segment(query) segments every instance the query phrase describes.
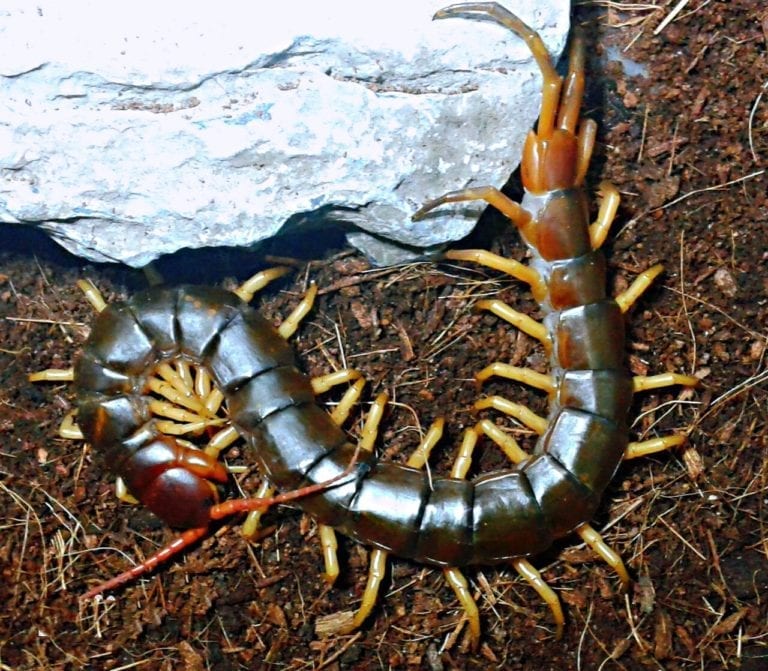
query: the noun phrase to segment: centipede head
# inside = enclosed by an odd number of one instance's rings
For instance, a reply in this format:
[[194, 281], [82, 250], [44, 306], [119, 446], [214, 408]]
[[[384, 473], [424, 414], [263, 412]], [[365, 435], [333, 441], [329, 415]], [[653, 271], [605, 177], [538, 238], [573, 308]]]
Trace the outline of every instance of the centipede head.
[[126, 465], [123, 478], [129, 490], [154, 513], [170, 526], [177, 528], [191, 528], [207, 526], [211, 521], [210, 510], [224, 498], [231, 477], [222, 463], [198, 449], [186, 445], [170, 436], [161, 434], [141, 449]]
[[571, 188], [577, 184], [577, 172], [579, 151], [577, 137], [569, 131], [556, 128], [548, 138], [541, 138], [532, 130], [528, 133], [523, 152], [523, 159], [521, 163], [521, 177], [525, 189], [532, 193], [542, 193]]

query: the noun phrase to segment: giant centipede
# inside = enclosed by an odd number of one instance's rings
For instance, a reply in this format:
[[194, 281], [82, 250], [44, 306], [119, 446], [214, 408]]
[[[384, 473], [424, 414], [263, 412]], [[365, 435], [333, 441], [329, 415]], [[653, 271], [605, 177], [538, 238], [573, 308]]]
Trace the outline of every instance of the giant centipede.
[[[511, 563], [550, 605], [560, 634], [564, 620], [559, 600], [526, 557], [543, 552], [556, 540], [576, 532], [628, 582], [628, 574], [620, 558], [589, 524], [622, 459], [667, 449], [685, 441], [679, 434], [630, 444], [627, 417], [634, 392], [676, 384], [696, 385], [695, 377], [671, 373], [634, 378], [625, 365], [624, 314], [663, 268], [654, 265], [615, 299], [606, 293], [606, 260], [601, 248], [619, 205], [618, 191], [604, 182], [597, 220], [590, 224], [584, 181], [595, 141], [596, 123], [579, 120], [584, 84], [584, 48], [580, 37], [573, 38], [566, 78], [559, 77], [538, 34], [497, 3], [463, 3], [440, 10], [434, 18], [484, 17], [507, 27], [527, 43], [544, 77], [539, 123], [525, 141], [521, 170], [525, 196], [519, 204], [493, 186], [457, 190], [428, 202], [413, 216], [420, 219], [442, 204], [482, 199], [513, 221], [532, 256], [529, 266], [484, 250], [449, 250], [444, 258], [478, 263], [528, 283], [544, 315], [541, 324], [496, 299], [477, 303], [540, 341], [550, 357], [548, 376], [498, 361], [477, 374], [479, 382], [498, 375], [546, 391], [550, 404], [546, 419], [498, 395], [478, 400], [475, 408], [494, 408], [521, 421], [540, 435], [530, 455], [492, 421], [482, 420], [466, 431], [450, 477], [430, 477], [422, 467], [443, 426], [439, 421], [406, 466], [378, 460], [369, 447], [376, 433], [374, 418], [363, 433], [365, 448], [355, 457], [357, 448], [339, 427], [361, 387], [355, 384], [342, 411], [332, 417], [317, 404], [315, 394], [333, 384], [359, 380], [356, 371], [343, 371], [327, 379], [312, 380], [302, 372], [285, 338], [295, 329], [301, 314], [293, 315], [278, 332], [247, 303], [257, 289], [283, 271], [262, 272], [234, 293], [199, 285], [147, 290], [123, 302], [103, 306], [71, 374], [77, 390], [79, 430], [124, 482], [128, 492], [173, 527], [188, 528], [176, 542], [137, 567], [88, 591], [89, 597], [133, 579], [208, 532], [212, 519], [243, 510], [259, 510], [280, 499], [263, 492], [255, 499], [220, 502], [230, 475], [216, 455], [239, 434], [252, 448], [260, 469], [274, 487], [299, 493], [284, 495], [321, 523], [374, 548], [368, 586], [360, 609], [348, 627], [358, 627], [373, 608], [387, 553], [443, 568], [468, 616], [473, 643], [480, 637], [479, 615], [460, 566]], [[498, 444], [513, 463], [510, 468], [465, 479], [474, 446], [482, 434]], [[180, 436], [226, 425], [203, 451]], [[372, 415], [379, 415], [386, 399], [378, 398]], [[311, 296], [301, 303], [299, 314], [311, 307]], [[38, 380], [56, 377], [47, 371], [32, 376]], [[333, 541], [326, 541], [326, 556], [333, 555]]]

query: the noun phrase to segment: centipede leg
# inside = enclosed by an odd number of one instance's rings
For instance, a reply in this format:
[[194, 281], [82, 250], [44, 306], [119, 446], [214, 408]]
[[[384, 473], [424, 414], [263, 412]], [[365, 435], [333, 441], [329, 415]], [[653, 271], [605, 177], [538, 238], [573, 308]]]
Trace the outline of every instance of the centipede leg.
[[136, 505], [140, 503], [137, 499], [130, 494], [122, 477], [117, 476], [115, 483], [115, 495], [118, 500], [131, 505]]
[[547, 351], [551, 350], [551, 343], [544, 325], [521, 312], [515, 310], [502, 301], [497, 299], [479, 301], [474, 305], [478, 309], [488, 310], [516, 327], [523, 332], [540, 341]]
[[419, 220], [424, 218], [428, 212], [443, 204], [481, 200], [493, 206], [518, 225], [522, 226], [530, 220], [530, 215], [522, 208], [520, 204], [512, 200], [497, 188], [492, 186], [483, 186], [479, 187], [463, 189], [449, 192], [425, 203], [417, 212], [412, 215], [412, 220]]
[[555, 381], [551, 375], [542, 374], [531, 369], [518, 367], [500, 362], [494, 362], [475, 374], [475, 380], [479, 384], [493, 376], [497, 376], [520, 382], [549, 393], [554, 392], [556, 388]]
[[86, 299], [97, 312], [103, 311], [107, 304], [101, 293], [93, 283], [93, 282], [87, 279], [81, 279], [76, 282], [77, 286], [83, 292]]
[[677, 385], [690, 386], [695, 386], [699, 383], [699, 379], [693, 376], [686, 375], [668, 372], [651, 376], [637, 376], [633, 378], [633, 393]]
[[629, 309], [649, 286], [657, 276], [663, 272], [663, 265], [657, 264], [640, 273], [626, 290], [615, 297], [616, 302], [619, 306], [622, 312], [627, 312]]
[[597, 217], [594, 223], [589, 226], [589, 233], [591, 245], [593, 249], [597, 249], [601, 247], [606, 238], [614, 219], [620, 203], [620, 196], [618, 190], [610, 182], [604, 181], [600, 183], [599, 192], [602, 197]]
[[525, 406], [508, 400], [500, 396], [489, 396], [476, 401], [473, 407], [477, 410], [492, 408], [500, 411], [509, 416], [513, 417], [540, 435], [543, 434], [547, 426], [547, 419], [538, 415]]
[[564, 628], [565, 620], [560, 599], [554, 591], [546, 582], [537, 569], [527, 559], [517, 559], [512, 562], [513, 566], [520, 576], [524, 578], [534, 589], [549, 607], [556, 624], [555, 638], [559, 640], [562, 636]]
[[[387, 553], [379, 549], [375, 549], [370, 552], [368, 578], [359, 609], [352, 616], [347, 613], [335, 614], [333, 619], [338, 622], [331, 629], [336, 633], [348, 633], [360, 627], [372, 610], [377, 600], [379, 588], [385, 574]], [[362, 429], [358, 445], [360, 450], [371, 451], [378, 435], [378, 426], [382, 417], [388, 401], [387, 393], [381, 393], [375, 399], [369, 411]], [[334, 550], [333, 557], [336, 567], [327, 567], [327, 575], [334, 571], [333, 581], [338, 574], [338, 566]], [[335, 532], [329, 528], [328, 535], [333, 534], [333, 543], [335, 547]]]
[[[369, 576], [360, 606], [353, 619], [350, 630], [360, 627], [370, 614], [378, 598], [378, 592], [386, 571], [386, 563], [389, 553], [380, 549], [371, 550], [369, 561]], [[414, 468], [422, 468], [426, 462], [431, 451], [442, 435], [444, 424], [443, 419], [438, 419], [432, 425], [417, 448], [407, 461], [407, 465]], [[376, 426], [372, 426], [372, 432], [365, 444], [366, 449], [371, 449], [377, 433], [377, 420]]]
[[288, 339], [297, 329], [301, 321], [311, 309], [314, 303], [318, 290], [317, 285], [313, 283], [291, 313], [281, 324], [278, 328], [278, 332], [283, 338]]
[[[686, 437], [678, 434], [667, 436], [657, 437], [641, 441], [635, 441], [628, 443], [623, 459], [628, 460], [672, 449], [686, 443]], [[699, 379], [693, 376], [668, 372], [651, 376], [637, 376], [633, 378], [633, 393], [677, 385], [692, 387], [698, 386]]]
[[628, 460], [646, 456], [671, 449], [683, 445], [686, 441], [686, 436], [677, 434], [668, 436], [658, 437], [642, 441], [629, 443], [624, 454], [624, 459]]
[[625, 565], [623, 561], [617, 552], [607, 544], [600, 534], [590, 524], [586, 523], [575, 529], [576, 533], [583, 539], [585, 543], [613, 569], [619, 577], [622, 583], [622, 588], [626, 590], [630, 582], [630, 578]]
[[84, 438], [82, 431], [75, 421], [75, 418], [77, 411], [73, 410], [66, 414], [60, 425], [58, 433], [60, 437], [70, 440], [83, 440]]
[[240, 299], [247, 303], [251, 301], [254, 295], [274, 280], [290, 272], [290, 268], [282, 266], [278, 266], [260, 271], [249, 278], [238, 287], [234, 292]]
[[[47, 369], [29, 374], [27, 379], [31, 382], [72, 382], [74, 379], [74, 367], [64, 369]], [[85, 298], [89, 302], [96, 312], [100, 312], [105, 308], [107, 304], [100, 292], [90, 280], [82, 279], [77, 281], [77, 285], [84, 294]]]
[[[352, 369], [345, 369], [316, 378], [312, 379], [312, 386], [316, 394], [322, 393], [339, 384], [354, 382], [347, 390], [340, 401], [331, 413], [331, 418], [339, 427], [346, 421], [352, 408], [359, 400], [366, 382], [359, 371]], [[337, 554], [338, 545], [335, 531], [332, 527], [325, 525], [319, 525], [319, 536], [323, 553], [325, 568], [324, 578], [328, 584], [333, 584], [339, 576], [339, 566]]]
[[[462, 606], [466, 615], [469, 628], [471, 646], [473, 650], [477, 648], [481, 631], [480, 624], [479, 610], [476, 602], [470, 591], [466, 578], [458, 568], [443, 568], [446, 580], [451, 587]], [[452, 468], [451, 477], [465, 480], [472, 460], [472, 453], [480, 433], [475, 428], [470, 428], [465, 431], [460, 448]]]
[[[565, 620], [560, 599], [543, 578], [538, 570], [527, 559], [519, 558], [511, 563], [520, 576], [524, 578], [546, 603], [549, 607], [556, 625], [556, 638], [562, 638]], [[528, 457], [527, 453], [522, 449], [514, 438], [507, 434], [489, 420], [480, 420], [473, 430], [478, 434], [484, 434], [494, 442], [513, 463], [519, 463]]]
[[444, 258], [452, 260], [470, 261], [505, 273], [531, 286], [534, 297], [539, 300], [543, 299], [546, 294], [546, 286], [541, 276], [536, 270], [513, 259], [509, 259], [482, 249], [469, 249], [465, 250], [450, 250], [444, 253]]

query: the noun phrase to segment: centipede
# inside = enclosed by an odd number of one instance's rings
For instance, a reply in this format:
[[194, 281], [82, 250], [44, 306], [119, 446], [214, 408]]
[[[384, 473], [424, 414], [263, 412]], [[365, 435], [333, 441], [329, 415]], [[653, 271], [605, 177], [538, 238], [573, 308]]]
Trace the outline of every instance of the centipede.
[[[486, 417], [465, 430], [450, 475], [439, 477], [424, 470], [431, 451], [442, 435], [445, 421], [438, 418], [405, 464], [379, 460], [372, 449], [387, 401], [385, 393], [375, 398], [358, 441], [351, 440], [342, 427], [366, 384], [361, 372], [348, 368], [313, 379], [304, 373], [287, 341], [314, 303], [314, 287], [277, 330], [249, 304], [256, 292], [288, 270], [280, 267], [258, 273], [234, 291], [194, 285], [146, 290], [124, 301], [106, 304], [93, 285], [81, 285], [99, 314], [72, 370], [35, 372], [31, 380], [73, 380], [78, 398], [77, 419], [67, 419], [61, 435], [85, 438], [118, 478], [121, 498], [138, 500], [170, 526], [186, 530], [170, 545], [120, 575], [88, 589], [88, 599], [133, 580], [206, 535], [216, 519], [249, 511], [243, 533], [252, 536], [265, 507], [289, 500], [318, 521], [328, 577], [338, 576], [335, 531], [371, 547], [368, 582], [359, 609], [337, 628], [349, 632], [361, 626], [374, 608], [389, 554], [442, 569], [464, 611], [474, 647], [481, 637], [480, 615], [462, 568], [473, 565], [511, 565], [549, 606], [559, 638], [566, 623], [559, 597], [529, 560], [559, 539], [576, 534], [612, 567], [625, 587], [631, 578], [621, 558], [590, 524], [621, 462], [684, 444], [683, 434], [630, 442], [628, 416], [634, 393], [675, 385], [696, 386], [697, 377], [674, 373], [634, 377], [625, 363], [625, 314], [663, 269], [659, 264], [643, 272], [617, 297], [607, 295], [607, 262], [602, 248], [619, 206], [619, 191], [604, 181], [596, 220], [591, 222], [585, 180], [596, 139], [596, 122], [579, 118], [585, 82], [584, 44], [579, 34], [572, 37], [567, 74], [560, 77], [539, 34], [497, 3], [461, 3], [438, 10], [434, 19], [485, 19], [509, 29], [527, 44], [543, 76], [539, 121], [525, 141], [521, 165], [524, 198], [518, 204], [495, 186], [462, 188], [429, 201], [414, 213], [415, 219], [447, 217], [445, 205], [477, 200], [495, 207], [515, 225], [531, 256], [528, 264], [480, 249], [449, 250], [444, 259], [481, 265], [527, 284], [544, 317], [538, 322], [494, 297], [476, 304], [540, 342], [550, 360], [548, 375], [497, 360], [475, 374], [478, 384], [495, 377], [531, 386], [549, 397], [546, 417], [498, 395], [478, 398], [473, 408], [506, 414], [539, 436], [530, 453], [496, 422]], [[237, 439], [245, 440], [266, 483], [254, 497], [225, 500], [230, 474], [218, 455]], [[476, 445], [486, 439], [503, 450], [510, 467], [467, 478]], [[316, 396], [339, 384], [348, 387], [332, 414], [319, 406]], [[203, 447], [191, 439], [205, 435]]]

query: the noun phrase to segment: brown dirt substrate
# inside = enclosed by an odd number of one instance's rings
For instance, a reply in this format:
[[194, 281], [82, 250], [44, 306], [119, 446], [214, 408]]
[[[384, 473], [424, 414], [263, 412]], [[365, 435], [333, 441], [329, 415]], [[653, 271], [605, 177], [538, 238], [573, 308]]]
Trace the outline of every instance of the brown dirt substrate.
[[[86, 275], [112, 300], [142, 287], [143, 277], [118, 268], [81, 265], [41, 237], [0, 228], [0, 422], [0, 498], [4, 511], [0, 544], [0, 669], [479, 669], [743, 669], [768, 669], [767, 448], [768, 185], [768, 98], [755, 103], [768, 80], [768, 15], [755, 2], [693, 2], [656, 36], [654, 32], [674, 4], [652, 11], [645, 5], [585, 2], [575, 12], [593, 46], [586, 111], [602, 127], [589, 181], [611, 180], [624, 197], [607, 249], [613, 291], [621, 291], [640, 270], [662, 260], [668, 270], [629, 315], [628, 353], [634, 373], [694, 372], [703, 379], [697, 392], [674, 388], [637, 396], [633, 437], [688, 431], [685, 449], [623, 464], [607, 493], [595, 523], [626, 560], [635, 579], [628, 594], [621, 594], [614, 573], [571, 538], [534, 562], [565, 603], [567, 622], [563, 639], [554, 641], [551, 615], [533, 591], [507, 567], [467, 570], [480, 607], [484, 632], [480, 651], [470, 652], [457, 600], [438, 571], [405, 561], [392, 561], [380, 602], [366, 625], [356, 634], [321, 638], [314, 632], [317, 618], [356, 607], [365, 584], [368, 549], [341, 540], [342, 576], [332, 589], [323, 584], [316, 525], [287, 507], [269, 512], [267, 536], [250, 547], [231, 526], [104, 604], [80, 603], [78, 595], [169, 541], [174, 535], [146, 511], [117, 502], [104, 464], [81, 443], [57, 438], [57, 427], [74, 400], [66, 384], [31, 385], [27, 372], [69, 366], [93, 319], [74, 282]], [[545, 371], [542, 348], [493, 316], [471, 310], [477, 297], [493, 295], [536, 317], [530, 293], [518, 283], [468, 264], [422, 263], [376, 270], [350, 250], [327, 249], [256, 300], [275, 322], [288, 313], [311, 277], [323, 290], [317, 306], [294, 340], [307, 371], [318, 375], [344, 363], [361, 369], [370, 381], [366, 399], [383, 390], [393, 398], [378, 445], [385, 459], [403, 459], [435, 417], [446, 415], [449, 428], [431, 467], [445, 473], [463, 428], [475, 422], [473, 373], [496, 359]], [[484, 245], [508, 257], [525, 259], [518, 236], [491, 215], [470, 245]], [[205, 258], [215, 284], [234, 274], [242, 278], [265, 262], [245, 254], [214, 253]], [[201, 257], [193, 254], [160, 264], [161, 273], [173, 284], [194, 279]], [[502, 394], [542, 411], [543, 398], [513, 383], [493, 382], [482, 391]], [[647, 77], [628, 77], [619, 66], [599, 58], [611, 46], [647, 68]], [[503, 465], [495, 449], [485, 446], [474, 472]], [[245, 492], [254, 492], [256, 475], [241, 480]], [[530, 447], [530, 433], [516, 427], [514, 434]], [[283, 245], [276, 252], [296, 257], [295, 247]]]

